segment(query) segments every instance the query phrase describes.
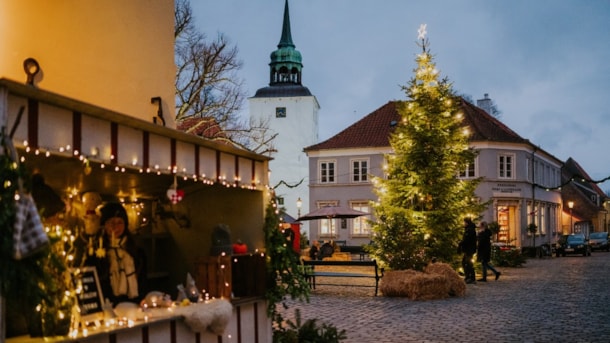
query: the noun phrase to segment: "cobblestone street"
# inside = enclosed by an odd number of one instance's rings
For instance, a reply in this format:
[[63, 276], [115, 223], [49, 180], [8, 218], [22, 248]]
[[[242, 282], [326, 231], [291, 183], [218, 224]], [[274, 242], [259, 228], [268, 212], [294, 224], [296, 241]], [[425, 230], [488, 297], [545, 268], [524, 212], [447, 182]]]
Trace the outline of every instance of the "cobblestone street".
[[468, 286], [465, 297], [428, 301], [413, 301], [403, 298], [373, 297], [374, 288], [319, 286], [312, 292], [309, 303], [290, 302], [290, 308], [283, 313], [286, 318], [293, 319], [295, 309], [300, 309], [303, 320], [316, 317], [320, 322], [332, 324], [339, 329], [345, 329], [348, 337], [345, 342], [357, 343], [372, 342], [380, 343], [393, 342], [610, 342], [610, 252], [594, 252], [591, 257], [573, 256], [556, 258], [530, 259], [521, 268], [497, 268], [503, 273], [498, 281], [479, 282]]

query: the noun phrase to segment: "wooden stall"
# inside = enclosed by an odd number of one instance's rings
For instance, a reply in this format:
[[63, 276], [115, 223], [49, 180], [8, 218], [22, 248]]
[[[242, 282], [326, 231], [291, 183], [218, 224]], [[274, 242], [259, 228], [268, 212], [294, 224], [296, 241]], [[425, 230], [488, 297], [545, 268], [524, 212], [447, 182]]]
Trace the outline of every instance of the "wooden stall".
[[[0, 118], [4, 127], [15, 127], [13, 140], [22, 161], [30, 174], [42, 174], [48, 187], [54, 190], [70, 208], [79, 209], [82, 194], [93, 191], [99, 193], [104, 201], [120, 201], [128, 209], [130, 229], [147, 257], [147, 289], [176, 297], [178, 285], [183, 284], [188, 274], [193, 275], [199, 289], [206, 289], [211, 298], [227, 300], [232, 306], [232, 314], [224, 334], [196, 333], [184, 325], [184, 317], [179, 314], [136, 322], [131, 326], [113, 327], [84, 336], [82, 331], [72, 339], [79, 342], [220, 342], [224, 341], [257, 342], [270, 342], [271, 322], [267, 317], [264, 297], [264, 209], [268, 201], [267, 186], [268, 158], [225, 144], [217, 143], [11, 80], [0, 79]], [[220, 225], [227, 228], [232, 240], [238, 238], [248, 244], [251, 253], [241, 256], [211, 256], [213, 250], [212, 231]], [[32, 342], [38, 339], [23, 336], [10, 338], [8, 342]], [[171, 197], [180, 194], [178, 202]], [[2, 323], [6, 323], [7, 317], [2, 315]]]

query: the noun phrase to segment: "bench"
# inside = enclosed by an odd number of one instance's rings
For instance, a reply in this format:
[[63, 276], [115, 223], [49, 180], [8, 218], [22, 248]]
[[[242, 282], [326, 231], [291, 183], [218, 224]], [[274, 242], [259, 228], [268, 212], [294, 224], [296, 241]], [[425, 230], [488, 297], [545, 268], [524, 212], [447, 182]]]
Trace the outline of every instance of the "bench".
[[[305, 276], [308, 281], [311, 288], [315, 289], [317, 285], [342, 286], [373, 287], [372, 285], [336, 284], [338, 283], [316, 283], [316, 277], [346, 277], [367, 278], [371, 278], [375, 279], [375, 296], [377, 296], [379, 280], [383, 277], [384, 272], [384, 268], [379, 268], [375, 260], [365, 261], [340, 261], [318, 260], [303, 260], [302, 262], [304, 266]], [[316, 266], [331, 266], [354, 267], [370, 267], [374, 268], [374, 274], [358, 272], [342, 272], [320, 271], [315, 269]]]
[[345, 245], [347, 246], [342, 246], [340, 249], [341, 252], [347, 252], [351, 254], [355, 254], [359, 255], [359, 260], [364, 260], [367, 254], [367, 253], [362, 245], [356, 246], [349, 246]]

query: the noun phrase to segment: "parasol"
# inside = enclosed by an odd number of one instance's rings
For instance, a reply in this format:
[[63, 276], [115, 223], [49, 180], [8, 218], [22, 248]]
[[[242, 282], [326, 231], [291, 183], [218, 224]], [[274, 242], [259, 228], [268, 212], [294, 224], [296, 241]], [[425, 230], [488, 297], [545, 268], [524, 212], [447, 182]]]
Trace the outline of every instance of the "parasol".
[[[342, 218], [340, 219], [356, 218], [362, 216], [368, 215], [369, 213], [364, 212], [345, 207], [337, 206], [325, 206], [320, 208], [306, 214], [298, 218], [299, 221], [303, 221], [321, 219], [329, 219]], [[334, 233], [333, 226], [333, 222], [331, 219], [330, 224], [330, 231], [332, 235]]]

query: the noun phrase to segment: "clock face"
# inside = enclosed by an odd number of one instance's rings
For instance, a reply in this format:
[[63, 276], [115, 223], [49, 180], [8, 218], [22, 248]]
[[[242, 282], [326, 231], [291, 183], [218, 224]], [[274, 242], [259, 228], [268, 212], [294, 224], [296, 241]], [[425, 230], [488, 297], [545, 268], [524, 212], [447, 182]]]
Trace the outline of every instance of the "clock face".
[[278, 118], [282, 118], [286, 117], [286, 108], [284, 107], [276, 107], [276, 117]]

